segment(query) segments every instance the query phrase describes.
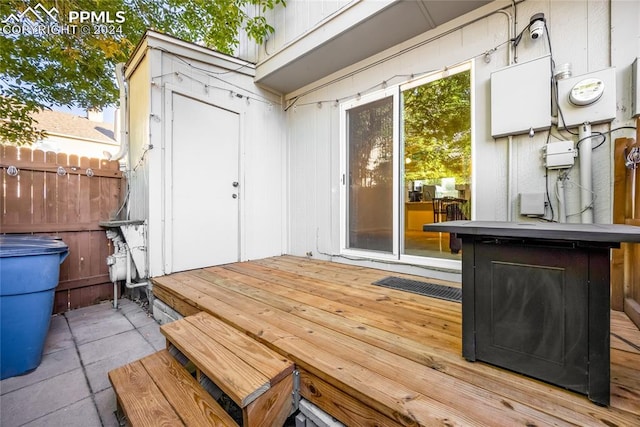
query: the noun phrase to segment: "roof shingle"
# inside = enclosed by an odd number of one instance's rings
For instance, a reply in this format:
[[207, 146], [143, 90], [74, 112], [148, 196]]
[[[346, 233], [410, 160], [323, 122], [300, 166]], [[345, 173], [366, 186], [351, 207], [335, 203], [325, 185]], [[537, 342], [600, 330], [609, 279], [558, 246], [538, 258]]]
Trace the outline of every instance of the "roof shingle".
[[87, 118], [64, 112], [47, 110], [43, 110], [37, 113], [32, 116], [38, 122], [35, 126], [39, 129], [49, 133], [99, 141], [111, 143], [115, 142], [113, 126], [113, 123], [99, 122], [90, 121]]

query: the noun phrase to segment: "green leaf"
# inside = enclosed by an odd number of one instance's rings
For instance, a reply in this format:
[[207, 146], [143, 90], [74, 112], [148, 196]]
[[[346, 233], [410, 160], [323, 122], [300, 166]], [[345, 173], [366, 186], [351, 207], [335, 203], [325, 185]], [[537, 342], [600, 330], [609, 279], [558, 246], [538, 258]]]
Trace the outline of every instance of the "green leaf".
[[119, 25], [114, 24], [114, 31], [80, 34], [79, 27], [75, 33], [19, 34], [3, 34], [0, 38], [0, 94], [3, 99], [0, 108], [0, 140], [16, 144], [29, 144], [42, 135], [36, 133], [28, 114], [51, 105], [59, 105], [102, 108], [114, 104], [118, 98], [114, 69], [117, 63], [125, 62], [148, 27], [199, 44], [232, 55], [239, 42], [240, 31], [246, 31], [249, 37], [261, 44], [273, 30], [263, 16], [249, 17], [246, 9], [253, 4], [263, 13], [285, 3], [281, 0], [23, 0], [0, 0], [0, 17], [4, 18], [40, 4], [47, 10], [58, 9], [53, 19], [46, 18], [44, 24], [58, 28], [79, 23], [70, 21], [72, 11], [103, 12], [113, 18], [124, 13], [124, 22]]

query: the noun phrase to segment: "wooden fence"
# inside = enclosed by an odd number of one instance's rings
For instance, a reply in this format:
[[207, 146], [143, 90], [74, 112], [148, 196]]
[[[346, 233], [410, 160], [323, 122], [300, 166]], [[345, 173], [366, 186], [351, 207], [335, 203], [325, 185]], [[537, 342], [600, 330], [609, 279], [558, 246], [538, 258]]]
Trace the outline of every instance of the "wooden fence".
[[23, 148], [0, 145], [0, 166], [2, 170], [2, 193], [0, 197], [0, 229], [1, 233], [42, 234], [59, 236], [69, 247], [69, 255], [60, 268], [59, 284], [55, 292], [54, 312], [59, 313], [71, 309], [90, 305], [113, 296], [113, 286], [109, 279], [106, 257], [111, 253], [111, 245], [99, 223], [112, 217], [119, 209], [123, 179], [117, 162]]
[[[640, 226], [640, 165], [634, 168], [628, 168], [624, 161], [634, 148], [640, 149], [640, 117], [636, 122], [637, 132], [636, 139], [626, 138], [620, 138], [615, 141], [614, 162], [614, 196], [613, 219], [614, 223]], [[611, 281], [612, 285], [611, 304], [613, 309], [625, 312], [638, 327], [640, 327], [640, 244], [622, 244], [620, 249], [613, 250], [612, 259]]]

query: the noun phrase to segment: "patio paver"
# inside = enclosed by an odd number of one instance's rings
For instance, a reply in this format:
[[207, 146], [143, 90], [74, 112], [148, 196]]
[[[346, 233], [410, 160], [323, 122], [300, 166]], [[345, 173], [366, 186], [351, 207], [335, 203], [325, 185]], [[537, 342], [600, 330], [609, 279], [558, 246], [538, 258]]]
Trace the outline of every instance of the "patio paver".
[[0, 424], [4, 427], [33, 426], [75, 426], [91, 427], [118, 425], [114, 412], [116, 408], [116, 399], [107, 377], [108, 370], [137, 359], [164, 347], [164, 338], [159, 331], [159, 326], [138, 304], [127, 299], [120, 299], [117, 311], [108, 301], [89, 307], [73, 310], [52, 317], [42, 362], [36, 370], [26, 375], [6, 379], [0, 382]]

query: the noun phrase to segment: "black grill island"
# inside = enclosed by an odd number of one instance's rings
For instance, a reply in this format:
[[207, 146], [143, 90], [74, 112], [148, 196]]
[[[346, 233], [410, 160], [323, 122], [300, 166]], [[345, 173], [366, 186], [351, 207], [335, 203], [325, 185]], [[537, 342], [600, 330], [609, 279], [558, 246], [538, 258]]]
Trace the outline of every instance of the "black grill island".
[[608, 406], [610, 398], [610, 248], [619, 248], [621, 242], [640, 242], [640, 227], [624, 225], [453, 221], [423, 225], [423, 231], [454, 232], [462, 241], [462, 356], [469, 361], [482, 361], [542, 380], [587, 395], [594, 403]]

